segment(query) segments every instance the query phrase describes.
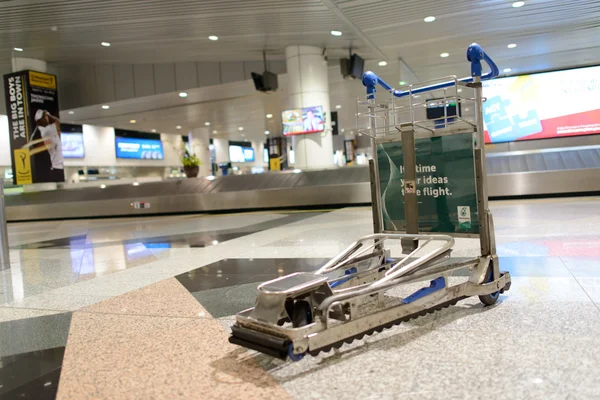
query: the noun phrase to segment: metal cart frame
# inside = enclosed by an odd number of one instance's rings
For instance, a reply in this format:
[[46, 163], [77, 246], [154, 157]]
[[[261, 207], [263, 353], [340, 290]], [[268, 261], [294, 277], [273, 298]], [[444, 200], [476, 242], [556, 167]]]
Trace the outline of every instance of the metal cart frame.
[[[357, 102], [357, 122], [359, 133], [372, 137], [374, 156], [370, 162], [373, 208], [374, 234], [360, 238], [314, 273], [294, 273], [259, 285], [256, 306], [237, 314], [230, 342], [284, 359], [299, 360], [306, 354], [316, 355], [405, 321], [442, 309], [470, 296], [478, 296], [485, 305], [495, 304], [500, 293], [510, 288], [510, 274], [500, 271], [496, 249], [492, 215], [488, 208], [485, 163], [484, 131], [482, 113], [482, 81], [498, 76], [498, 68], [477, 43], [472, 45], [467, 50], [467, 58], [471, 63], [471, 77], [460, 79], [453, 76], [396, 90], [372, 72], [365, 72], [362, 82], [366, 86], [367, 98]], [[453, 228], [447, 232], [419, 223], [419, 209], [420, 179], [417, 175], [417, 141], [445, 140], [459, 134], [461, 141], [468, 144], [466, 155], [471, 151], [476, 204], [472, 213], [478, 217], [476, 228], [468, 224], [466, 229]], [[402, 186], [402, 196], [392, 198], [392, 206], [402, 206], [404, 214], [400, 227], [384, 212], [386, 205], [382, 201], [380, 178], [382, 168], [378, 163], [379, 150], [389, 145], [402, 147], [402, 177], [392, 184]], [[455, 237], [480, 238], [480, 253], [478, 257], [457, 261], [450, 259]], [[443, 107], [443, 117], [433, 121], [418, 118], [428, 104], [418, 99], [441, 91], [443, 96], [435, 101]], [[386, 296], [387, 292], [403, 285], [429, 280], [429, 285], [402, 296]], [[449, 278], [456, 270], [470, 270], [468, 279], [452, 286]], [[384, 87], [390, 98], [376, 102], [376, 86]], [[390, 242], [398, 242], [403, 254], [399, 257], [391, 257]], [[460, 106], [472, 103], [473, 119], [460, 113]], [[481, 61], [485, 61], [492, 71], [483, 75]], [[456, 113], [449, 115], [449, 103], [455, 104]], [[455, 216], [449, 212], [443, 217], [450, 222]], [[472, 90], [472, 96], [460, 94], [464, 90]]]

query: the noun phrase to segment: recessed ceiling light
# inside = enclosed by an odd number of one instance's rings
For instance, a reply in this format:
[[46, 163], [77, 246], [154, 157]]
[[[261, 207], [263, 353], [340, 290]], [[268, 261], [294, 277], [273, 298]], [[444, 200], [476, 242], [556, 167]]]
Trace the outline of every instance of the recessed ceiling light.
[[213, 130], [212, 132], [213, 134], [217, 134], [219, 132], [217, 130]]
[[135, 181], [134, 183], [133, 181], [133, 186], [138, 186], [141, 184], [139, 182]]
[[68, 111], [69, 116], [70, 115], [73, 115], [74, 113], [74, 111]]
[[49, 29], [54, 32], [58, 31], [58, 27], [57, 26], [53, 26]]
[[503, 69], [503, 71], [504, 73], [508, 73], [512, 71], [512, 69], [510, 68], [507, 68]]
[[424, 22], [432, 22], [436, 20], [437, 19], [433, 16], [429, 16], [424, 18]]
[[381, 61], [377, 64], [380, 66], [387, 66], [387, 62], [385, 61]]
[[248, 142], [248, 139], [244, 139], [245, 142]]
[[511, 43], [513, 44], [509, 44], [506, 46], [510, 49], [518, 47], [517, 46], [517, 44]]
[[244, 129], [244, 128], [240, 126], [239, 128], [238, 126], [238, 130], [240, 131], [243, 131]]
[[449, 53], [442, 53], [441, 52], [440, 57], [445, 58], [449, 57]]
[[271, 118], [273, 117], [273, 114], [269, 114], [271, 113], [267, 114], [266, 113], [266, 118], [270, 119]]
[[334, 107], [337, 109], [341, 109], [342, 107], [342, 105], [339, 105], [339, 104]]
[[399, 81], [399, 84], [402, 86], [406, 85], [406, 81]]
[[220, 37], [213, 35], [211, 35], [207, 38], [212, 41], [217, 41], [219, 38]]
[[210, 126], [212, 124], [208, 121], [207, 121], [203, 124], [206, 126]]
[[156, 133], [156, 129], [154, 129], [150, 130], [154, 133]]
[[132, 124], [135, 124], [137, 121], [135, 119], [131, 119], [129, 122]]
[[525, 2], [523, 1], [516, 1], [518, 2], [514, 2], [512, 5], [513, 8], [519, 8], [525, 5]]
[[24, 51], [23, 48], [17, 47], [15, 47], [14, 50], [20, 52]]
[[183, 128], [179, 125], [177, 125], [176, 128], [177, 129], [179, 130]]
[[265, 135], [269, 135], [270, 133], [271, 132], [267, 130], [263, 133], [265, 133]]
[[336, 36], [342, 36], [342, 32], [337, 30], [332, 30], [331, 33], [331, 35]]
[[187, 92], [180, 92], [179, 95], [180, 97], [184, 98], [188, 96]]
[[106, 187], [106, 185], [105, 184], [101, 184], [100, 187], [101, 189], [105, 189]]
[[110, 47], [111, 45], [111, 43], [107, 42], [101, 42], [101, 45], [105, 47]]
[[111, 107], [108, 105], [102, 105], [102, 109], [107, 110]]

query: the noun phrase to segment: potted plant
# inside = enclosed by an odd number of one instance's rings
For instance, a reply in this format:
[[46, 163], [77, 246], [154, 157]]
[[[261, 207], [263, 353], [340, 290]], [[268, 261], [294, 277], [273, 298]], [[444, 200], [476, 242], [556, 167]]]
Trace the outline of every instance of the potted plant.
[[200, 159], [194, 154], [192, 154], [186, 149], [184, 154], [181, 158], [184, 168], [185, 175], [189, 178], [194, 178], [198, 176], [199, 171], [199, 167], [201, 163]]

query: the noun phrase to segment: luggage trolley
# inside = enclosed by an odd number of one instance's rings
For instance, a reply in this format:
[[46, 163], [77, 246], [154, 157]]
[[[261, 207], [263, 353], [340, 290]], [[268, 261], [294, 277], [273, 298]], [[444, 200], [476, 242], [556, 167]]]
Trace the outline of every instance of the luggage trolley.
[[[492, 216], [488, 208], [486, 182], [484, 136], [482, 113], [482, 81], [498, 76], [498, 68], [478, 44], [471, 44], [466, 53], [471, 65], [471, 77], [460, 79], [453, 76], [394, 89], [371, 71], [365, 73], [362, 81], [366, 88], [366, 100], [358, 100], [357, 124], [360, 133], [372, 137], [374, 156], [370, 162], [374, 228], [374, 234], [362, 237], [313, 273], [294, 273], [260, 284], [255, 307], [237, 313], [229, 342], [284, 359], [300, 360], [305, 354], [315, 355], [409, 320], [442, 309], [470, 296], [477, 296], [486, 305], [494, 304], [501, 293], [510, 288], [509, 272], [500, 272], [496, 251]], [[455, 237], [479, 238], [481, 255], [473, 258], [450, 259]], [[376, 88], [379, 84], [390, 94], [384, 101], [376, 101]], [[459, 284], [453, 274], [460, 270], [469, 271]], [[481, 61], [485, 61], [492, 71], [482, 75]], [[405, 295], [396, 295], [401, 288], [410, 289]], [[392, 250], [400, 250], [400, 256], [392, 256]]]

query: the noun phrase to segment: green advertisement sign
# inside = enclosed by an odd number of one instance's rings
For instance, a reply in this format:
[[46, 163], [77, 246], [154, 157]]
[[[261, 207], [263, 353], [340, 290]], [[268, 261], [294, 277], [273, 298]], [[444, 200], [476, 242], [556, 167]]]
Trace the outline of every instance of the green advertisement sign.
[[[462, 233], [479, 233], [472, 133], [455, 135], [420, 139], [415, 140], [417, 172], [416, 188], [418, 201], [419, 232]], [[405, 217], [403, 192], [404, 180], [402, 142], [378, 144], [377, 148], [384, 229], [390, 231], [405, 231]]]

